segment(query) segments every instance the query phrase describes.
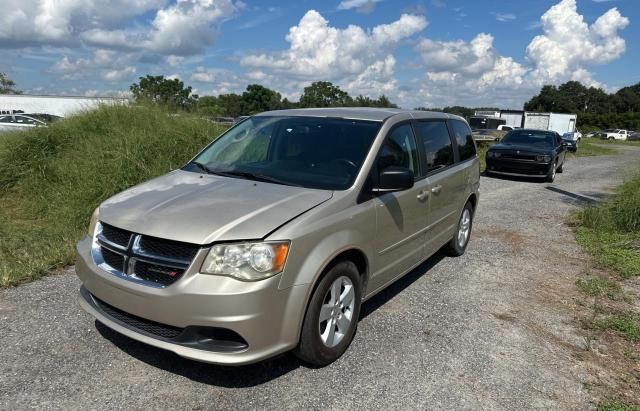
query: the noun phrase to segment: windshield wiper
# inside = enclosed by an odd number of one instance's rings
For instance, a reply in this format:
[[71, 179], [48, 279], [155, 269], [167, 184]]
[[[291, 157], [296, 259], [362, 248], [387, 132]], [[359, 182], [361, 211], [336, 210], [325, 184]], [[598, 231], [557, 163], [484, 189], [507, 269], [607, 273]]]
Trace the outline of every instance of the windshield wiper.
[[282, 185], [295, 186], [300, 187], [300, 185], [279, 179], [271, 176], [243, 171], [231, 170], [224, 170], [210, 169], [211, 173], [218, 175], [232, 177], [239, 177], [244, 178], [250, 180], [273, 183]]
[[209, 167], [204, 164], [195, 161], [191, 162], [191, 163], [207, 173], [208, 174], [218, 174], [211, 169]]

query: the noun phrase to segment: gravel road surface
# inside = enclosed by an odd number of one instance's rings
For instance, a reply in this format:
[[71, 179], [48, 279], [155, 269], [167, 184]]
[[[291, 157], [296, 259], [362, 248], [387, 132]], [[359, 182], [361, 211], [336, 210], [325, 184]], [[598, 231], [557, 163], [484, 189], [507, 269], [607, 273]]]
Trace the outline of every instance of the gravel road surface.
[[386, 409], [391, 408], [466, 409], [585, 409], [593, 406], [587, 387], [596, 378], [592, 369], [575, 354], [584, 349], [585, 341], [575, 323], [572, 308], [576, 294], [574, 281], [590, 261], [579, 248], [564, 221], [568, 212], [576, 206], [588, 204], [607, 196], [629, 171], [640, 166], [640, 148], [627, 147], [622, 155], [572, 159], [553, 184], [534, 181], [482, 177], [480, 203], [470, 247], [463, 258], [448, 258], [437, 255], [364, 305], [357, 336], [344, 357], [324, 369], [309, 369], [289, 354], [260, 364], [238, 368], [219, 367], [185, 360], [171, 353], [135, 342], [95, 322], [77, 306], [75, 299], [79, 283], [72, 270], [0, 293], [0, 409], [49, 408], [306, 409]]

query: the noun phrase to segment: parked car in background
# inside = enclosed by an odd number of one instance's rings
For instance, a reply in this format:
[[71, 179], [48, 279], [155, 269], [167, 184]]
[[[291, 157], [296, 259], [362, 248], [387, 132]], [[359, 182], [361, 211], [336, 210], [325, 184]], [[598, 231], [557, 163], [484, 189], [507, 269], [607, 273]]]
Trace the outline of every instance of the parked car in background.
[[628, 136], [628, 132], [627, 130], [619, 129], [606, 129], [600, 134], [600, 138], [604, 140], [627, 140]]
[[582, 134], [580, 131], [576, 130], [574, 132], [570, 131], [562, 134], [563, 139], [577, 142], [581, 140], [582, 138]]
[[47, 126], [48, 123], [60, 119], [61, 117], [52, 115], [42, 114], [6, 114], [4, 115], [0, 115], [0, 132], [5, 132], [23, 130], [28, 130], [35, 127]]
[[93, 215], [87, 238], [78, 243], [76, 272], [83, 283], [78, 299], [82, 307], [106, 326], [139, 341], [174, 352], [184, 357], [211, 363], [238, 365], [258, 361], [292, 349], [303, 360], [314, 365], [326, 365], [344, 354], [355, 334], [362, 302], [384, 289], [444, 246], [450, 255], [462, 256], [468, 244], [479, 193], [480, 167], [470, 127], [463, 118], [442, 113], [388, 109], [335, 108], [283, 110], [258, 114], [230, 128], [182, 168], [129, 189], [100, 204]]
[[584, 135], [585, 138], [589, 138], [598, 137], [601, 133], [601, 131], [596, 131], [592, 132], [589, 132]]
[[486, 156], [486, 174], [497, 174], [509, 176], [530, 177], [539, 177], [544, 178], [549, 182], [553, 182], [557, 172], [562, 172], [565, 160], [567, 143], [563, 141], [560, 135], [556, 132], [543, 130], [518, 129], [510, 132], [497, 144], [488, 149]]
[[569, 133], [566, 134], [562, 136], [562, 141], [567, 144], [566, 145], [566, 150], [569, 152], [577, 152], [579, 141], [572, 138], [574, 137], [570, 135], [566, 135]]
[[632, 141], [639, 141], [640, 139], [640, 132], [634, 131], [629, 131], [629, 136], [628, 134], [627, 140]]
[[230, 126], [234, 124], [235, 124], [236, 121], [235, 118], [231, 117], [214, 117], [212, 121], [217, 124], [225, 125]]

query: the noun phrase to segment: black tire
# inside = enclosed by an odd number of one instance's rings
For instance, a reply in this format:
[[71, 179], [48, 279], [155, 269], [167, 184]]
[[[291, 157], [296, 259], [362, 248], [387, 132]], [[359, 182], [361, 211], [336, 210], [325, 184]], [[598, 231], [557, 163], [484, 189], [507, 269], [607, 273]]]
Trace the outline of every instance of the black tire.
[[[317, 286], [309, 302], [303, 324], [299, 343], [293, 353], [300, 359], [313, 366], [325, 366], [337, 360], [348, 348], [356, 332], [360, 311], [362, 293], [359, 272], [355, 264], [347, 259], [336, 263], [329, 267]], [[329, 347], [323, 343], [320, 332], [320, 311], [331, 285], [342, 276], [347, 277], [353, 285], [354, 295], [354, 307], [352, 312], [351, 322], [348, 329], [338, 344], [333, 347]]]
[[552, 183], [555, 180], [555, 176], [557, 168], [557, 158], [552, 165], [553, 166], [550, 166], [549, 170], [546, 176], [546, 182]]
[[[451, 240], [447, 245], [445, 249], [447, 255], [454, 257], [462, 256], [465, 252], [469, 242], [472, 230], [473, 225], [473, 221], [474, 211], [471, 202], [467, 202], [464, 207], [461, 213], [458, 224], [456, 228], [456, 232]], [[465, 215], [465, 211], [469, 211], [468, 233], [464, 242], [464, 244], [460, 244], [460, 241], [458, 241], [459, 236]]]

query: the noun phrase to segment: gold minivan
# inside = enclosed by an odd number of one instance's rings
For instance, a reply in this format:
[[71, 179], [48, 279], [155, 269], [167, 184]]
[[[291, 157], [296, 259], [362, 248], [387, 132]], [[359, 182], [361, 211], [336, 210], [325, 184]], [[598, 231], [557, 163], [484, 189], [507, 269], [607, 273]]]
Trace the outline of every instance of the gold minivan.
[[252, 116], [229, 129], [180, 169], [128, 189], [102, 203], [94, 212], [88, 236], [78, 243], [76, 272], [83, 284], [78, 299], [81, 306], [103, 324], [138, 341], [175, 352], [180, 356], [210, 363], [238, 365], [254, 362], [291, 350], [308, 364], [326, 365], [343, 355], [355, 335], [361, 304], [444, 247], [451, 256], [463, 255], [468, 244], [479, 193], [479, 160], [469, 126], [463, 118], [442, 113], [370, 108], [330, 108], [271, 111]]

